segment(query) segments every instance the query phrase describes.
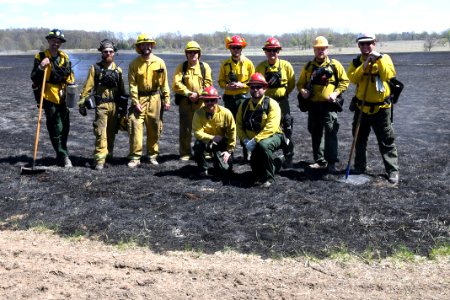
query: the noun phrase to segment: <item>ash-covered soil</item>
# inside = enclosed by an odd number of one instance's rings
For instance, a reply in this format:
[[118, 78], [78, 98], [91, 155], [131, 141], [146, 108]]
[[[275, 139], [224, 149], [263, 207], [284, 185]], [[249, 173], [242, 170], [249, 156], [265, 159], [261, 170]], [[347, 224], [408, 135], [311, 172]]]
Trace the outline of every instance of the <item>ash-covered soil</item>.
[[[406, 87], [395, 110], [394, 121], [400, 165], [400, 184], [394, 187], [387, 182], [374, 133], [370, 137], [368, 153], [370, 181], [360, 186], [342, 182], [352, 141], [351, 130], [352, 114], [346, 109], [340, 116], [339, 146], [341, 174], [331, 175], [311, 172], [305, 166], [312, 161], [311, 141], [306, 128], [307, 115], [296, 108], [296, 92], [291, 95], [291, 108], [295, 121], [294, 136], [295, 152], [293, 168], [282, 170], [276, 178], [276, 182], [269, 190], [252, 186], [250, 166], [235, 164], [235, 176], [225, 180], [197, 178], [195, 162], [178, 162], [178, 108], [174, 106], [164, 115], [165, 123], [160, 143], [160, 166], [145, 164], [134, 171], [127, 167], [128, 138], [125, 132], [119, 132], [116, 141], [115, 157], [101, 173], [92, 169], [92, 156], [94, 141], [92, 130], [93, 111], [84, 119], [72, 108], [69, 147], [74, 168], [68, 169], [57, 167], [43, 119], [37, 166], [45, 168], [47, 172], [32, 176], [20, 176], [20, 167], [29, 165], [32, 160], [37, 111], [30, 89], [29, 75], [32, 62], [32, 57], [0, 57], [0, 108], [2, 112], [0, 119], [0, 191], [0, 235], [29, 235], [19, 231], [42, 226], [53, 230], [62, 237], [79, 235], [110, 245], [132, 242], [145, 247], [151, 260], [155, 255], [178, 264], [183, 264], [168, 252], [192, 250], [205, 254], [232, 250], [238, 253], [236, 260], [245, 265], [246, 261], [240, 254], [251, 254], [263, 259], [295, 256], [327, 258], [341, 248], [362, 257], [370, 251], [376, 258], [385, 258], [403, 246], [420, 256], [428, 256], [432, 248], [450, 242], [449, 159], [450, 125], [450, 86], [445, 83], [450, 70], [447, 53], [392, 55], [400, 79]], [[217, 263], [222, 267], [232, 263], [233, 258], [214, 257], [202, 259], [197, 263], [213, 266]], [[309, 57], [299, 57], [299, 61], [289, 58], [297, 74]], [[268, 294], [262, 298], [284, 297], [291, 298], [301, 294]], [[346, 68], [352, 57], [338, 56]], [[346, 108], [354, 90], [352, 86], [346, 93]], [[211, 63], [215, 71], [223, 58], [216, 58]], [[86, 73], [77, 75], [78, 84], [83, 84]], [[97, 246], [86, 249], [87, 255], [94, 255]], [[0, 259], [8, 259], [7, 252], [0, 252]], [[448, 294], [449, 281], [445, 281], [443, 290]], [[9, 274], [0, 263], [2, 277]], [[236, 297], [258, 297], [250, 293]], [[176, 66], [168, 64], [170, 75]], [[68, 258], [67, 264], [78, 264]], [[103, 254], [104, 248], [98, 255], [100, 261]], [[43, 238], [36, 234], [37, 243]], [[185, 297], [202, 296], [194, 293]], [[363, 292], [355, 298], [364, 298]], [[242, 154], [238, 147], [237, 158]], [[68, 253], [72, 246], [66, 245]], [[237, 290], [229, 286], [228, 291]]]

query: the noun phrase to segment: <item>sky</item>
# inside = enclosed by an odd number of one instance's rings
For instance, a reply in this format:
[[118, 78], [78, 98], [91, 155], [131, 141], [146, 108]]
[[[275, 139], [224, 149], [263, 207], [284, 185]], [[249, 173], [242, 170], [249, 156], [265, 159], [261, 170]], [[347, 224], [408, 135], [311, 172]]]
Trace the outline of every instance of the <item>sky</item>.
[[226, 31], [243, 34], [247, 33], [273, 35], [280, 35], [284, 33], [294, 33], [313, 28], [329, 28], [338, 33], [355, 33], [364, 32], [379, 33], [424, 32], [441, 32], [450, 28], [448, 16], [450, 9], [450, 0], [372, 0], [368, 1], [344, 0], [254, 0], [248, 1], [240, 0], [152, 0], [143, 1], [139, 0], [90, 0], [60, 1], [50, 0], [0, 0], [0, 29], [25, 28], [58, 28], [63, 30], [109, 31], [126, 35], [133, 38], [138, 33], [146, 33], [154, 37], [164, 33], [178, 33], [189, 36], [198, 33], [212, 33], [216, 31]]

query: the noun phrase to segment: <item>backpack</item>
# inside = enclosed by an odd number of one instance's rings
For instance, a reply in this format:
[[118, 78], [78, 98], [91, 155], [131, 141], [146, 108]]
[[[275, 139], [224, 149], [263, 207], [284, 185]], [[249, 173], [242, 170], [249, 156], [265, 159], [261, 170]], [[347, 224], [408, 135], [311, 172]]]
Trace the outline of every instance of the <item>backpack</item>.
[[243, 111], [242, 112], [242, 117], [245, 129], [250, 130], [257, 132], [258, 132], [262, 129], [261, 126], [263, 113], [268, 114], [270, 108], [269, 106], [270, 102], [270, 98], [266, 95], [263, 100], [262, 105], [259, 107], [254, 111], [250, 111], [246, 109], [248, 105], [248, 104], [251, 99], [247, 99], [243, 102], [242, 107]]
[[[200, 61], [200, 67], [202, 78], [202, 86], [204, 89], [204, 85], [206, 70], [203, 62]], [[186, 74], [188, 66], [188, 61], [186, 61], [183, 63], [182, 72], [182, 83], [185, 84], [184, 79], [184, 77]], [[178, 105], [179, 105], [181, 100], [184, 96], [183, 95], [175, 94], [175, 104]]]
[[[391, 93], [389, 97], [391, 103], [396, 104], [404, 87], [404, 83], [400, 82], [395, 76], [388, 81], [388, 83]], [[362, 63], [360, 59], [362, 55], [358, 55], [357, 57], [352, 60], [352, 62], [355, 68], [359, 67]]]

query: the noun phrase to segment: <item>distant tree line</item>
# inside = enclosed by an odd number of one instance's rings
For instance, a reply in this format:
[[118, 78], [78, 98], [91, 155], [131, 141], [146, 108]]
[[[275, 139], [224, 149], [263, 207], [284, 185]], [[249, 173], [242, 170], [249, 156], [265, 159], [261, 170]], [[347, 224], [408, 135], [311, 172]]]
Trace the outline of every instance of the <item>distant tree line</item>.
[[[209, 34], [182, 35], [179, 31], [175, 33], [165, 33], [154, 37], [157, 43], [159, 49], [172, 50], [177, 51], [183, 49], [187, 41], [194, 40], [198, 42], [204, 49], [224, 49], [224, 37], [238, 34], [243, 36], [251, 47], [258, 48], [262, 46], [268, 37], [268, 35], [258, 34], [249, 34], [233, 33], [226, 29], [223, 31], [219, 31]], [[301, 50], [311, 48], [312, 42], [315, 37], [319, 35], [324, 35], [335, 48], [354, 46], [356, 33], [338, 33], [328, 28], [311, 28], [292, 33], [286, 33], [274, 37], [278, 38], [283, 47], [297, 48]], [[113, 40], [118, 48], [123, 50], [130, 49], [134, 49], [134, 43], [138, 34], [137, 32], [134, 36], [127, 36], [122, 33], [116, 33], [108, 31], [100, 31], [100, 32], [77, 30], [63, 30], [67, 41], [63, 48], [70, 49], [94, 49], [98, 47], [100, 41], [106, 38]], [[46, 28], [31, 28], [27, 29], [0, 29], [0, 51], [16, 51], [43, 50], [47, 47], [47, 43], [44, 38], [50, 30]], [[439, 33], [432, 33], [424, 32], [420, 33], [410, 32], [383, 34], [377, 34], [377, 40], [381, 42], [405, 40], [424, 40], [424, 50], [429, 51], [436, 45], [450, 45], [450, 29]]]

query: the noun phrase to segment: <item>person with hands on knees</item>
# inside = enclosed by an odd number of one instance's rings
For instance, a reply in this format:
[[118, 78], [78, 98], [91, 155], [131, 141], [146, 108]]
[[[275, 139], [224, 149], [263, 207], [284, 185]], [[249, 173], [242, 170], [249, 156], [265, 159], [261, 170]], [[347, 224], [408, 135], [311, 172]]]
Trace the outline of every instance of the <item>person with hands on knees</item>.
[[103, 170], [107, 158], [112, 158], [114, 148], [115, 136], [118, 130], [119, 122], [120, 118], [126, 115], [127, 105], [128, 98], [126, 94], [122, 74], [122, 69], [115, 64], [114, 59], [117, 49], [112, 41], [108, 39], [104, 39], [100, 43], [98, 50], [101, 54], [101, 61], [91, 66], [87, 78], [80, 96], [79, 107], [80, 115], [87, 116], [87, 109], [95, 109], [95, 119], [93, 124], [95, 139], [95, 144], [94, 157], [96, 170]]
[[193, 117], [192, 126], [196, 140], [194, 144], [194, 157], [198, 166], [200, 177], [208, 176], [208, 164], [206, 158], [205, 152], [211, 154], [215, 168], [224, 174], [230, 174], [232, 171], [232, 159], [231, 157], [236, 145], [236, 125], [231, 111], [222, 106], [218, 105], [219, 96], [217, 91], [212, 85], [204, 89], [198, 98], [203, 101], [204, 105], [195, 112]]
[[201, 55], [201, 49], [199, 44], [195, 41], [189, 41], [185, 47], [186, 61], [178, 65], [175, 71], [172, 82], [172, 88], [175, 93], [175, 102], [179, 107], [179, 152], [181, 161], [186, 161], [191, 159], [192, 121], [195, 111], [203, 106], [203, 102], [199, 97], [203, 89], [212, 85], [212, 72], [210, 67], [207, 63], [200, 61]]
[[165, 63], [162, 59], [152, 53], [156, 44], [155, 40], [146, 34], [140, 34], [137, 38], [135, 45], [135, 49], [139, 56], [130, 62], [128, 72], [129, 92], [131, 103], [129, 111], [128, 126], [130, 145], [128, 168], [135, 168], [140, 165], [143, 152], [143, 141], [144, 125], [146, 126], [147, 132], [147, 152], [149, 159], [149, 163], [153, 165], [159, 165], [157, 158], [159, 154], [159, 147], [158, 143], [162, 131], [161, 112], [166, 111], [170, 109], [170, 94], [167, 70]]
[[[354, 173], [360, 174], [366, 171], [367, 165], [367, 142], [372, 128], [378, 141], [379, 151], [380, 151], [389, 182], [396, 185], [399, 181], [399, 172], [398, 155], [393, 128], [391, 120], [391, 91], [388, 82], [397, 75], [392, 61], [389, 55], [380, 53], [375, 50], [376, 44], [376, 38], [374, 34], [363, 33], [358, 35], [356, 41], [360, 50], [361, 54], [351, 61], [347, 72], [351, 83], [356, 84], [356, 94], [352, 101], [351, 110], [354, 110], [353, 127], [353, 134], [355, 134], [357, 126], [359, 126], [355, 146]], [[359, 124], [358, 123], [360, 115], [361, 117]]]
[[237, 134], [240, 140], [245, 146], [247, 150], [252, 152], [250, 163], [255, 184], [260, 184], [264, 187], [269, 187], [273, 184], [275, 173], [279, 171], [284, 161], [284, 155], [274, 157], [274, 152], [282, 148], [284, 136], [280, 125], [281, 119], [281, 110], [279, 105], [276, 101], [265, 95], [268, 85], [263, 75], [259, 73], [254, 73], [250, 78], [249, 83], [251, 99], [244, 101], [239, 108], [236, 121]]
[[66, 42], [64, 34], [60, 29], [52, 29], [45, 38], [47, 39], [49, 45], [47, 50], [37, 53], [34, 59], [33, 69], [31, 73], [31, 79], [33, 83], [33, 88], [36, 100], [40, 102], [40, 96], [42, 88], [43, 77], [45, 73], [44, 69], [48, 68], [46, 75], [43, 99], [43, 107], [46, 117], [46, 124], [47, 128], [53, 148], [56, 154], [57, 165], [67, 168], [72, 167], [72, 163], [69, 157], [67, 143], [70, 127], [70, 112], [66, 103], [66, 86], [74, 84], [75, 78], [72, 69], [71, 62], [68, 55], [59, 49], [62, 44]]

